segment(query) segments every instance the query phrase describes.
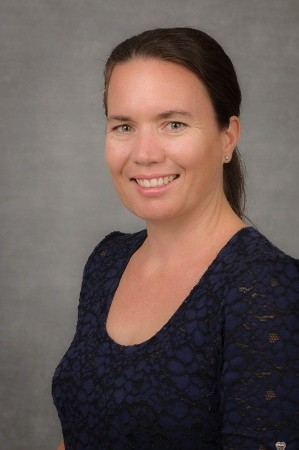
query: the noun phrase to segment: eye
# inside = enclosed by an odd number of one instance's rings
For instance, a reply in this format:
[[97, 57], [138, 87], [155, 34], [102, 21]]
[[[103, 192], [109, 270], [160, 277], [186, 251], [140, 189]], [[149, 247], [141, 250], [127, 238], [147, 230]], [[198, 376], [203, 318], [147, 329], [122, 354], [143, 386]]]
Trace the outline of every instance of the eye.
[[183, 124], [185, 123], [174, 121], [167, 123], [166, 128], [171, 131], [180, 131], [187, 125]]
[[132, 131], [133, 129], [133, 127], [131, 125], [127, 124], [123, 124], [116, 126], [111, 130], [121, 133], [128, 133]]

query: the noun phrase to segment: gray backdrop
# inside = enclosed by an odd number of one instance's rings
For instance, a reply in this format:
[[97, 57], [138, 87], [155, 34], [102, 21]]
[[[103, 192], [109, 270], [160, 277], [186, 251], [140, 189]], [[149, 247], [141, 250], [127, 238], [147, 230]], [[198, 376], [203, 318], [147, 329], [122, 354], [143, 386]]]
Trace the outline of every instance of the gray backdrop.
[[0, 446], [1, 450], [28, 449], [54, 449], [60, 437], [60, 426], [50, 397], [50, 384], [53, 371], [71, 340], [74, 330], [82, 270], [86, 259], [96, 243], [111, 230], [118, 229], [127, 231], [139, 229], [143, 224], [122, 209], [114, 193], [104, 163], [103, 150], [105, 120], [101, 108], [101, 74], [103, 63], [111, 48], [122, 39], [144, 29], [159, 26], [193, 26], [201, 28], [219, 40], [232, 58], [238, 72], [244, 96], [242, 116], [243, 131], [240, 149], [244, 156], [248, 173], [248, 215], [261, 231], [286, 252], [298, 257], [299, 253], [297, 199], [298, 195], [299, 87], [299, 0], [114, 0], [0, 0], [1, 120], [1, 225], [0, 229], [1, 247], [1, 429]]

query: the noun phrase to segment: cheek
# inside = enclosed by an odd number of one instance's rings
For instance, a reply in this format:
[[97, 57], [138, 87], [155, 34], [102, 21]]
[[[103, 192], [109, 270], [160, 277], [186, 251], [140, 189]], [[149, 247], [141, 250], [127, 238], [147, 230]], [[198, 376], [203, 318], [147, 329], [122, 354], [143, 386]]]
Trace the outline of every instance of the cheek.
[[105, 157], [107, 166], [111, 173], [113, 173], [115, 170], [116, 166], [115, 157], [114, 159], [113, 154], [110, 149], [106, 147], [105, 150]]
[[204, 164], [208, 157], [210, 159], [209, 151], [209, 147], [205, 139], [190, 135], [183, 139], [177, 140], [171, 149], [171, 153], [177, 164], [186, 169], [191, 169], [199, 165]]
[[189, 139], [185, 141], [184, 148], [177, 149], [176, 154], [176, 159], [177, 163], [193, 176], [201, 176], [207, 175], [208, 177], [215, 176], [222, 172], [222, 152], [219, 139], [210, 136], [207, 138], [205, 137]]
[[117, 175], [122, 169], [125, 163], [125, 156], [124, 152], [121, 152], [118, 146], [114, 145], [112, 142], [106, 141], [105, 148], [105, 156], [106, 162], [110, 171], [113, 175]]

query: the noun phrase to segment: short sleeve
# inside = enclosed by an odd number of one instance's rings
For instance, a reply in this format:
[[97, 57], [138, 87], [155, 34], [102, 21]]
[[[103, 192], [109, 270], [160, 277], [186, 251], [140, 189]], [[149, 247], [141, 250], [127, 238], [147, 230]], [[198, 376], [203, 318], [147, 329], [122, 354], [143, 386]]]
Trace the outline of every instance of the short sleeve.
[[223, 365], [221, 379], [221, 402], [223, 417], [222, 435], [223, 439], [223, 450], [278, 450], [299, 450], [299, 407], [298, 350], [299, 346], [298, 331], [298, 305], [299, 293], [298, 262], [288, 257], [273, 260], [247, 264], [241, 274], [229, 283], [224, 309], [223, 340]]

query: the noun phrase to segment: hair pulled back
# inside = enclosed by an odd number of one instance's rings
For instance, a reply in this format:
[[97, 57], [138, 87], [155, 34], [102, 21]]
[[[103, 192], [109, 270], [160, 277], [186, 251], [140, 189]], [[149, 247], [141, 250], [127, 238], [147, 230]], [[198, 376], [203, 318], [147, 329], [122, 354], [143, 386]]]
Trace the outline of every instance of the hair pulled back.
[[[217, 121], [220, 128], [225, 128], [229, 125], [230, 116], [240, 116], [241, 93], [235, 70], [230, 59], [219, 44], [207, 34], [199, 30], [187, 27], [180, 28], [161, 28], [149, 30], [125, 40], [114, 48], [107, 61], [104, 72], [105, 79], [104, 100], [104, 108], [107, 116], [107, 99], [110, 77], [115, 66], [137, 57], [158, 59], [175, 63], [185, 67], [194, 73], [206, 87], [213, 105]], [[224, 164], [223, 174], [224, 192], [232, 208], [239, 217], [243, 218], [245, 202], [244, 175], [238, 148], [234, 149], [231, 162]]]

